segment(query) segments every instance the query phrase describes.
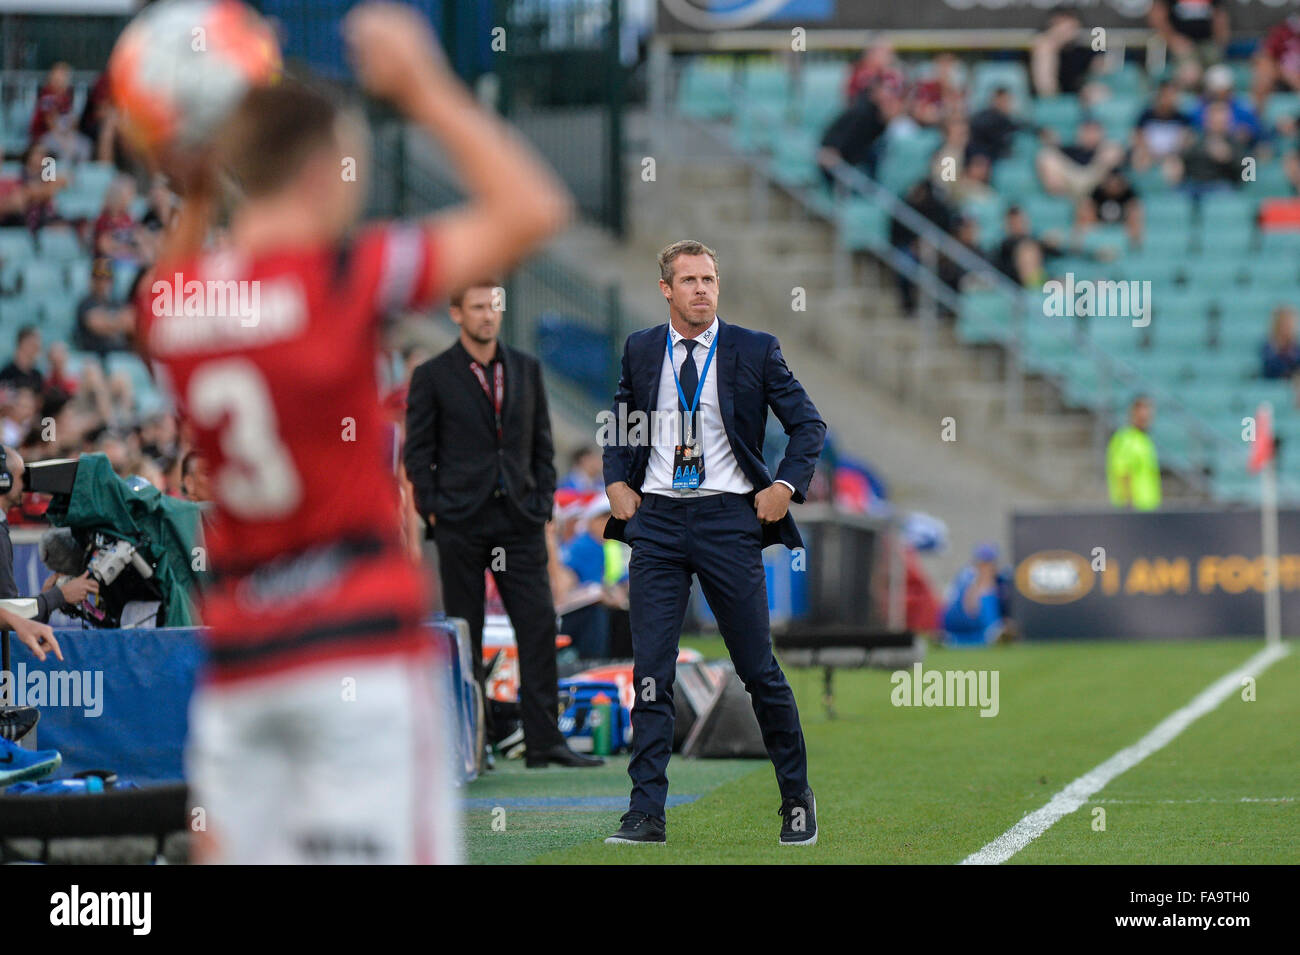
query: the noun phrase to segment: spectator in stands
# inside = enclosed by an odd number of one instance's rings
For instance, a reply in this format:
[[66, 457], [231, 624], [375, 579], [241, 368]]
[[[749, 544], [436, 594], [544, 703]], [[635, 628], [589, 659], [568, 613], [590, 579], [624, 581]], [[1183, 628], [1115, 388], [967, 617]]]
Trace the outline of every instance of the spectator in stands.
[[1148, 23], [1163, 39], [1173, 57], [1179, 60], [1198, 60], [1204, 64], [1215, 63], [1222, 59], [1230, 37], [1230, 22], [1226, 3], [1222, 0], [1153, 0], [1148, 16]]
[[[981, 248], [978, 221], [969, 215], [958, 218], [953, 231], [954, 238], [972, 254], [982, 261], [988, 261]], [[958, 263], [943, 255], [940, 259], [938, 271], [940, 279], [949, 287], [955, 290], [961, 290], [972, 273], [965, 265]]]
[[983, 153], [995, 161], [1006, 157], [1012, 151], [1014, 136], [1024, 125], [1014, 117], [1015, 104], [1011, 90], [1005, 86], [994, 90], [990, 104], [975, 114], [970, 120], [971, 151]]
[[1273, 379], [1290, 378], [1300, 367], [1300, 343], [1297, 339], [1297, 311], [1293, 306], [1283, 305], [1275, 308], [1269, 334], [1262, 346], [1262, 377]]
[[59, 62], [52, 65], [44, 83], [38, 88], [36, 101], [29, 127], [29, 144], [40, 143], [47, 134], [65, 125], [70, 119], [74, 106], [74, 93], [71, 83], [72, 76], [70, 64]]
[[1124, 225], [1131, 248], [1142, 246], [1144, 234], [1144, 209], [1141, 201], [1122, 169], [1114, 168], [1089, 196], [1080, 201], [1076, 210], [1078, 230], [1081, 235], [1094, 225]]
[[576, 588], [587, 587], [592, 593], [593, 601], [581, 607], [565, 610], [562, 621], [563, 629], [573, 640], [580, 659], [603, 659], [609, 656], [610, 631], [608, 605], [617, 599], [606, 588], [606, 543], [603, 530], [610, 514], [608, 499], [602, 490], [583, 511], [579, 530], [560, 550], [563, 563], [574, 575]]
[[874, 174], [877, 155], [877, 144], [885, 129], [885, 121], [873, 96], [861, 95], [833, 121], [824, 134], [817, 155], [817, 160], [828, 186], [834, 182], [829, 170], [841, 163], [860, 168], [868, 174]]
[[94, 260], [90, 293], [78, 304], [73, 342], [79, 350], [94, 352], [102, 358], [110, 352], [126, 350], [129, 346], [129, 335], [134, 327], [134, 313], [131, 305], [118, 302], [113, 295], [113, 270], [110, 262], [102, 257]]
[[138, 235], [139, 226], [131, 214], [130, 206], [135, 196], [135, 183], [129, 177], [120, 176], [111, 184], [106, 194], [102, 212], [93, 225], [94, 254], [133, 266], [142, 262], [141, 246]]
[[999, 569], [996, 545], [985, 543], [977, 546], [973, 551], [971, 563], [959, 571], [950, 588], [942, 619], [947, 643], [954, 646], [979, 646], [1008, 641], [1015, 638], [1016, 630], [1010, 617], [1011, 576], [1009, 571]]
[[17, 331], [14, 353], [9, 363], [0, 370], [0, 385], [16, 389], [27, 389], [36, 394], [41, 394], [45, 389], [45, 379], [37, 365], [42, 349], [41, 333], [34, 325], [24, 325]]
[[45, 384], [47, 395], [57, 393], [67, 397], [76, 397], [80, 383], [68, 368], [68, 349], [66, 343], [59, 340], [50, 345], [47, 354], [48, 373]]
[[965, 203], [971, 201], [982, 201], [996, 198], [996, 193], [990, 184], [992, 167], [989, 157], [985, 153], [975, 152], [969, 158], [962, 169], [961, 174], [949, 188], [951, 199], [957, 203]]
[[1035, 161], [1037, 173], [1045, 191], [1051, 195], [1066, 196], [1076, 200], [1089, 195], [1124, 158], [1124, 151], [1121, 146], [1106, 139], [1104, 128], [1096, 120], [1086, 119], [1078, 125], [1075, 142], [1064, 147], [1057, 144], [1055, 131], [1045, 127], [1040, 132], [1040, 148]]
[[[950, 232], [955, 219], [955, 211], [931, 179], [925, 178], [913, 185], [904, 198], [907, 205], [944, 232]], [[915, 262], [921, 262], [921, 252], [918, 235], [897, 219], [890, 219], [890, 242], [895, 249]], [[908, 314], [914, 313], [916, 303], [916, 291], [914, 283], [899, 271], [898, 276], [900, 297], [903, 310]]]
[[944, 140], [936, 150], [931, 161], [931, 177], [939, 182], [954, 183], [960, 179], [964, 171], [970, 146], [970, 126], [963, 114], [953, 114], [943, 124]]
[[100, 162], [111, 163], [115, 161], [118, 143], [116, 113], [111, 100], [108, 74], [105, 70], [99, 76], [87, 95], [78, 128], [92, 145], [95, 159]]
[[211, 480], [207, 460], [198, 451], [191, 451], [183, 456], [181, 467], [181, 490], [186, 499], [199, 503], [210, 502], [212, 498]]
[[1182, 181], [1184, 190], [1198, 196], [1213, 191], [1236, 187], [1242, 180], [1242, 161], [1245, 155], [1244, 147], [1231, 136], [1231, 112], [1228, 103], [1214, 102], [1207, 107], [1203, 131], [1181, 155], [1180, 172], [1175, 178]]
[[1254, 55], [1252, 90], [1255, 108], [1259, 115], [1264, 115], [1268, 98], [1275, 91], [1300, 91], [1300, 13], [1292, 13], [1270, 30]]
[[1046, 278], [1046, 259], [1048, 255], [1060, 255], [1063, 249], [1053, 236], [1037, 238], [1033, 234], [1028, 216], [1021, 207], [1013, 205], [1007, 208], [1004, 218], [1004, 236], [994, 259], [995, 266], [1015, 282], [1026, 288], [1041, 288]]
[[905, 75], [892, 46], [883, 40], [867, 48], [853, 66], [847, 81], [846, 92], [846, 101], [852, 103], [865, 93], [872, 93], [880, 87], [891, 88], [895, 95], [901, 97], [905, 90]]
[[1226, 104], [1230, 111], [1230, 134], [1242, 147], [1250, 147], [1264, 134], [1262, 124], [1246, 98], [1236, 96], [1234, 90], [1235, 79], [1230, 68], [1221, 63], [1206, 70], [1204, 81], [1205, 96], [1192, 115], [1193, 123], [1199, 128], [1204, 128], [1207, 109], [1217, 103]]
[[1133, 136], [1131, 161], [1134, 169], [1141, 172], [1180, 154], [1191, 142], [1196, 132], [1191, 118], [1180, 109], [1178, 87], [1172, 82], [1167, 80], [1160, 83], [1153, 101], [1138, 118]]
[[914, 85], [910, 93], [911, 113], [916, 122], [922, 126], [933, 127], [943, 122], [945, 117], [964, 113], [964, 73], [959, 61], [953, 53], [941, 52], [931, 61], [929, 74]]
[[3, 391], [8, 396], [3, 403], [3, 412], [0, 416], [0, 443], [16, 446], [22, 444], [33, 424], [37, 421], [40, 405], [37, 391], [25, 387], [16, 389], [8, 388]]
[[604, 491], [603, 464], [600, 449], [589, 446], [578, 449], [572, 456], [569, 470], [558, 486], [559, 490], [574, 490], [585, 494]]
[[42, 144], [34, 143], [29, 146], [23, 157], [23, 224], [33, 232], [58, 219], [54, 206], [54, 198], [68, 183], [67, 177], [61, 174], [56, 163]]
[[136, 237], [145, 261], [150, 262], [155, 259], [164, 232], [171, 223], [178, 208], [178, 199], [168, 187], [164, 178], [156, 175], [151, 183], [147, 198], [147, 207], [136, 231]]
[[1139, 395], [1133, 399], [1129, 409], [1129, 424], [1115, 432], [1107, 447], [1107, 479], [1111, 503], [1114, 507], [1145, 511], [1158, 509], [1161, 502], [1161, 478], [1156, 448], [1149, 434], [1154, 412], [1153, 404], [1149, 396]]
[[1050, 14], [1045, 29], [1035, 37], [1031, 49], [1031, 72], [1036, 96], [1043, 97], [1079, 93], [1092, 75], [1097, 72], [1102, 61], [1077, 13], [1072, 10], [1058, 10]]

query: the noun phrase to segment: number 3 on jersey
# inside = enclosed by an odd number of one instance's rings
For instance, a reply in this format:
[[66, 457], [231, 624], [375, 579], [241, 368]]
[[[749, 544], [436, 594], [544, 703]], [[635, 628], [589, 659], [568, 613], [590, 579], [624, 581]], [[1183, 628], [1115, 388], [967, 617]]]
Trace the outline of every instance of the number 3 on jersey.
[[211, 429], [221, 428], [220, 441], [224, 462], [214, 476], [222, 506], [234, 517], [245, 520], [286, 518], [300, 503], [303, 485], [287, 447], [281, 442], [275, 410], [264, 376], [257, 366], [243, 357], [203, 363], [191, 376], [188, 388], [188, 403], [191, 417], [198, 426]]

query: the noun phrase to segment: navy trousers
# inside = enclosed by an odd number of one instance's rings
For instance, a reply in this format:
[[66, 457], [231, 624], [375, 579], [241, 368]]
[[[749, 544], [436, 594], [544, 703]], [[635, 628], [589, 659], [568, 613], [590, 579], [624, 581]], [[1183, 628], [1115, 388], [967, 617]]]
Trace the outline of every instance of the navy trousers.
[[672, 748], [674, 715], [673, 688], [679, 640], [693, 575], [697, 576], [742, 683], [748, 692], [783, 796], [801, 795], [808, 787], [806, 749], [793, 693], [775, 658], [771, 645], [765, 573], [761, 556], [762, 527], [749, 496], [721, 494], [681, 499], [648, 493], [624, 532], [632, 551], [629, 568], [630, 610], [636, 696], [631, 716], [633, 736], [629, 773], [632, 783], [630, 808], [663, 820], [668, 787], [667, 768]]

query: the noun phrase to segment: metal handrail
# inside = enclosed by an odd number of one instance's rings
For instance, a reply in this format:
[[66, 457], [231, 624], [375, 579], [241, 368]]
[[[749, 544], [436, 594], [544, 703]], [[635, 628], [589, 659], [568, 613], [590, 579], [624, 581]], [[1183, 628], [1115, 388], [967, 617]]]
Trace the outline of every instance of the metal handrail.
[[[891, 218], [899, 222], [945, 257], [985, 280], [993, 289], [1009, 296], [1022, 321], [1031, 311], [1031, 294], [923, 216], [861, 170], [842, 161], [827, 169], [837, 186], [849, 193], [865, 198], [882, 207]], [[1073, 339], [1065, 328], [1060, 328], [1060, 338], [1096, 362], [1105, 381], [1108, 376], [1128, 387], [1141, 381], [1141, 371], [1130, 362], [1105, 354], [1091, 341]], [[1147, 389], [1157, 398], [1162, 408], [1169, 408], [1188, 428], [1188, 433], [1216, 454], [1222, 441], [1178, 396], [1164, 389]], [[942, 298], [942, 290], [951, 291], [933, 270], [891, 248], [891, 254], [880, 256], [887, 266], [913, 281], [922, 276]], [[1022, 329], [1020, 322], [1012, 321], [1012, 354], [1007, 373], [1023, 380], [1025, 373], [1020, 365]], [[1199, 489], [1206, 490], [1204, 475], [1200, 469], [1171, 466], [1171, 470]], [[944, 304], [959, 300], [959, 296], [951, 294]], [[911, 268], [899, 269], [900, 261]]]

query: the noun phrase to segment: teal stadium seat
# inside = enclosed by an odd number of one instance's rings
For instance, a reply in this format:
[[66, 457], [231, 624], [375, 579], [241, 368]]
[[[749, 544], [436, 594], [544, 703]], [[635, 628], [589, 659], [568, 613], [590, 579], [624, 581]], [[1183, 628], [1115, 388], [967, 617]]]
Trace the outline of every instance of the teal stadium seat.
[[1284, 256], [1254, 256], [1245, 264], [1245, 274], [1248, 284], [1258, 289], [1275, 289], [1291, 291], [1300, 283], [1296, 259]]
[[928, 176], [931, 158], [940, 144], [940, 136], [936, 131], [923, 130], [911, 135], [890, 136], [886, 141], [884, 152], [877, 171], [879, 182], [896, 195], [903, 195], [912, 185]]
[[1011, 90], [1016, 109], [1022, 113], [1026, 111], [1031, 101], [1029, 80], [1025, 66], [1021, 62], [998, 60], [986, 60], [976, 64], [972, 73], [970, 100], [972, 113], [986, 106], [994, 90], [999, 87], [1006, 87]]
[[839, 222], [839, 241], [842, 246], [852, 251], [881, 251], [889, 247], [889, 217], [883, 209], [870, 200], [862, 198], [852, 198], [843, 203], [838, 210]]
[[718, 60], [697, 59], [689, 62], [680, 73], [677, 101], [677, 108], [681, 114], [690, 118], [715, 120], [729, 117], [733, 111], [732, 91], [734, 79], [733, 63], [730, 59]]
[[776, 181], [790, 188], [806, 187], [815, 184], [821, 177], [816, 161], [816, 153], [819, 143], [819, 137], [815, 132], [799, 126], [789, 126], [780, 132], [776, 140], [771, 172]]
[[1037, 236], [1049, 231], [1068, 231], [1072, 226], [1074, 215], [1073, 204], [1067, 199], [1051, 196], [1042, 195], [1025, 197], [1020, 203], [1029, 219], [1031, 231]]

